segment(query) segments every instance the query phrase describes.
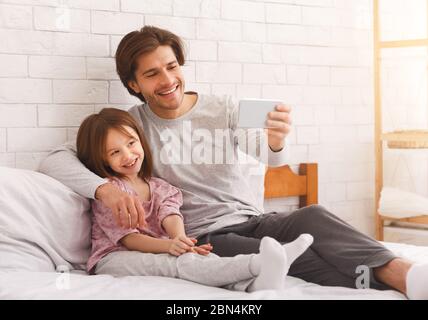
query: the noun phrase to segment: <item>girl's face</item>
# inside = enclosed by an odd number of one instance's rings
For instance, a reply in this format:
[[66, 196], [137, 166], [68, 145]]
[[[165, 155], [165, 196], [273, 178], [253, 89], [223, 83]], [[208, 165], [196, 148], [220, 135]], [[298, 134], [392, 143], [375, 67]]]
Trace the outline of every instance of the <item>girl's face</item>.
[[106, 142], [106, 159], [108, 164], [113, 171], [121, 174], [129, 178], [133, 178], [137, 177], [142, 165], [144, 158], [144, 151], [136, 131], [130, 127], [124, 126], [125, 131], [130, 135], [125, 134], [115, 129], [110, 129], [108, 132]]

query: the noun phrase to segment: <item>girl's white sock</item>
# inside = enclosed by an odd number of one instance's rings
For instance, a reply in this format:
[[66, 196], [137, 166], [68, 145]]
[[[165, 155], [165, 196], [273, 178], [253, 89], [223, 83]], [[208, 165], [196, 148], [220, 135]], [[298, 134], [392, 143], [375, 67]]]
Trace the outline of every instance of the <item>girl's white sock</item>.
[[428, 299], [428, 264], [416, 264], [412, 265], [407, 274], [406, 281], [406, 293], [409, 299], [416, 300], [424, 300]]
[[281, 289], [284, 287], [284, 278], [287, 272], [287, 259], [281, 244], [274, 239], [269, 237], [264, 237], [261, 241], [259, 249], [260, 253], [253, 256], [250, 262], [250, 272], [255, 275], [255, 279], [248, 288], [247, 291], [252, 292], [258, 290]]
[[253, 256], [250, 263], [250, 272], [256, 277], [252, 284], [246, 289], [250, 292], [258, 290], [279, 289], [283, 289], [285, 284], [284, 280], [292, 263], [311, 245], [313, 241], [313, 237], [308, 234], [302, 234], [295, 240], [293, 242], [282, 245], [274, 239], [269, 237], [264, 237], [261, 241], [259, 249], [260, 253]]

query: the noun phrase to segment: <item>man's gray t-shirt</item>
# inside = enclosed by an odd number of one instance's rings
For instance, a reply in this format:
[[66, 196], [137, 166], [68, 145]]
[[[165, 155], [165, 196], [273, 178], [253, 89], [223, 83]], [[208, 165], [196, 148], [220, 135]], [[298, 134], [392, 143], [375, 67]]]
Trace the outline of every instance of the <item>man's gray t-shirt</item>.
[[[134, 106], [129, 111], [143, 128], [153, 156], [153, 175], [163, 179], [180, 189], [183, 194], [183, 205], [180, 210], [185, 220], [186, 232], [188, 236], [197, 237], [212, 231], [231, 225], [247, 221], [250, 216], [263, 214], [264, 167], [260, 162], [274, 166], [285, 165], [288, 147], [278, 152], [272, 152], [267, 144], [266, 137], [261, 130], [245, 130], [237, 128], [237, 107], [230, 97], [220, 97], [212, 95], [198, 95], [197, 102], [187, 113], [176, 119], [164, 119], [159, 117], [145, 104]], [[90, 172], [80, 163], [75, 154], [75, 142], [53, 150], [42, 163], [39, 170], [57, 179], [84, 196], [93, 198], [97, 187], [106, 181]]]

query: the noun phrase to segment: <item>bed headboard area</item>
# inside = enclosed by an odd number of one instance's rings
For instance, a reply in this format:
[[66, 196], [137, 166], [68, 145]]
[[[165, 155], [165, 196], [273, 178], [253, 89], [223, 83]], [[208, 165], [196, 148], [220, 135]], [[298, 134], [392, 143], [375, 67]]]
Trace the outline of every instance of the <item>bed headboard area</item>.
[[264, 195], [265, 199], [295, 196], [299, 196], [299, 208], [318, 203], [318, 168], [317, 163], [301, 163], [299, 166], [298, 174], [293, 172], [289, 165], [287, 165], [280, 167], [269, 167], [266, 172], [265, 177], [265, 193]]

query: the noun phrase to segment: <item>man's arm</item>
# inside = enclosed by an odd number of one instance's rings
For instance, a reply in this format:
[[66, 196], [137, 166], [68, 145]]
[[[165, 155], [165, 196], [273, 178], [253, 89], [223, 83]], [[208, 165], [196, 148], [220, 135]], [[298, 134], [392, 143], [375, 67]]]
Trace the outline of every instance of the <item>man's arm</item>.
[[47, 156], [40, 164], [38, 170], [40, 172], [50, 176], [59, 181], [81, 195], [87, 198], [95, 199], [96, 190], [102, 185], [106, 183], [107, 181], [92, 172], [83, 165], [77, 157], [76, 152], [76, 144], [69, 142], [58, 147], [51, 151]]
[[228, 102], [229, 126], [234, 133], [234, 140], [240, 150], [260, 162], [268, 166], [277, 167], [287, 164], [290, 157], [290, 147], [287, 141], [286, 137], [289, 133], [291, 121], [289, 119], [289, 110], [286, 112], [279, 112], [275, 111], [273, 119], [270, 115], [268, 117], [269, 121], [275, 121], [267, 123], [271, 126], [277, 126], [277, 128], [271, 129], [255, 129], [237, 128], [239, 111], [238, 106], [231, 98]]

